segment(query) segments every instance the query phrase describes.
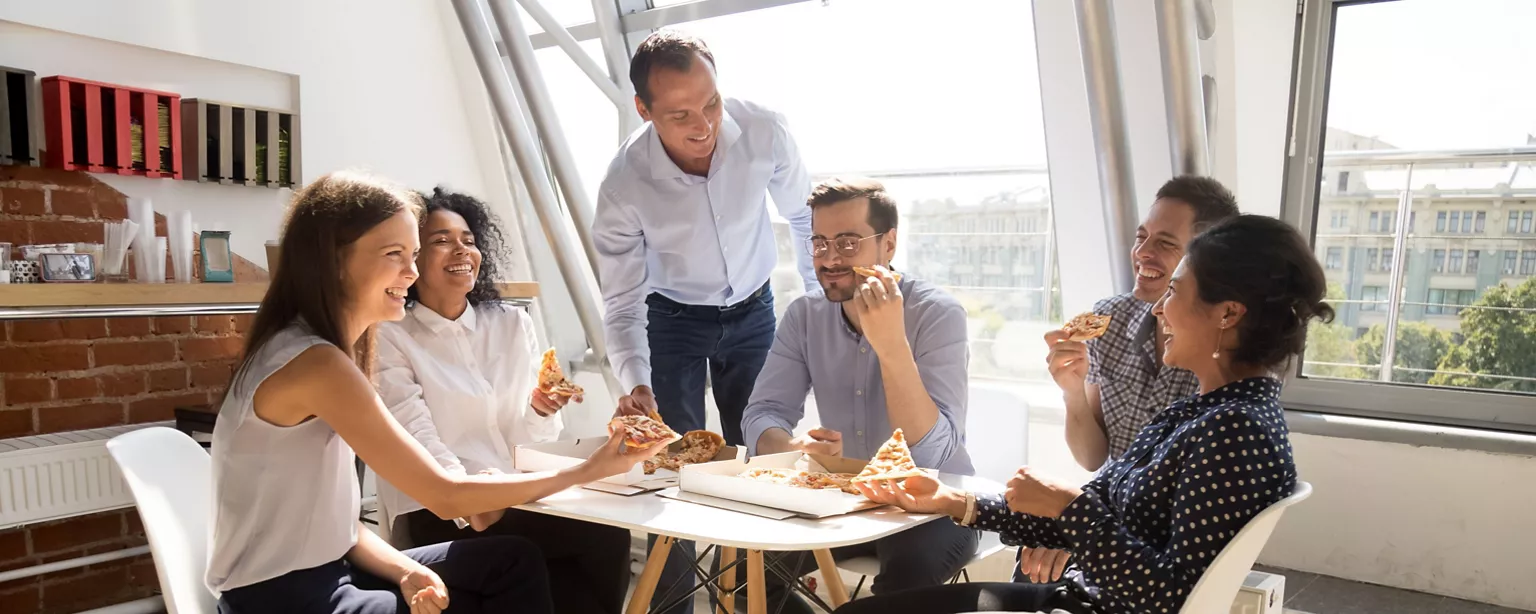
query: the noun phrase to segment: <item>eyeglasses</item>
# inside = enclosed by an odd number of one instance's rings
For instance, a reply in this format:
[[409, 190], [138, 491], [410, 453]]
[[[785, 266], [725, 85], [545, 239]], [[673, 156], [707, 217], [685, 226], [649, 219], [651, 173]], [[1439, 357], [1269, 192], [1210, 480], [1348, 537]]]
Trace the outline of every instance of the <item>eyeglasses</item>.
[[863, 241], [884, 235], [882, 232], [863, 237], [849, 236], [839, 236], [829, 239], [814, 237], [807, 240], [807, 248], [810, 255], [814, 258], [821, 258], [827, 255], [830, 249], [835, 248], [838, 253], [844, 257], [855, 257], [860, 249]]

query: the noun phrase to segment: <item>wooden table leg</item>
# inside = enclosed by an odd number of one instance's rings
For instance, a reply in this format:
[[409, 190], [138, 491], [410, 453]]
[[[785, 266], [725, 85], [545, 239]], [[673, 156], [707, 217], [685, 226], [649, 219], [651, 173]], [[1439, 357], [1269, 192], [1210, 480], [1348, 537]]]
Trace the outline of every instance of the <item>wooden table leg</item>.
[[[719, 614], [734, 614], [735, 608], [735, 599], [733, 593], [736, 586], [736, 580], [741, 568], [737, 567], [726, 572], [718, 579], [719, 585]], [[719, 566], [724, 569], [735, 562], [738, 556], [737, 548], [720, 546]]]
[[767, 614], [767, 590], [764, 563], [764, 555], [762, 550], [749, 550], [747, 552], [747, 579], [748, 601], [748, 614]]
[[830, 604], [835, 608], [846, 604], [849, 600], [848, 591], [843, 581], [832, 554], [829, 549], [818, 549], [813, 552], [830, 597]]
[[669, 536], [659, 536], [651, 550], [627, 607], [626, 614], [646, 614], [650, 608], [650, 603], [653, 597], [663, 569], [675, 539]]

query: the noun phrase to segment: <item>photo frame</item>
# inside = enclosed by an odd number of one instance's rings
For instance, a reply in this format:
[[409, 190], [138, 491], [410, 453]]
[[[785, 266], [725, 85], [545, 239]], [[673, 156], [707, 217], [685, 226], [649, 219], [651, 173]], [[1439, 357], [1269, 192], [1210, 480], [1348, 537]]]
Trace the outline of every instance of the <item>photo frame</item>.
[[44, 282], [58, 282], [71, 283], [92, 282], [96, 280], [94, 255], [86, 253], [44, 253], [39, 256], [39, 261], [41, 277]]

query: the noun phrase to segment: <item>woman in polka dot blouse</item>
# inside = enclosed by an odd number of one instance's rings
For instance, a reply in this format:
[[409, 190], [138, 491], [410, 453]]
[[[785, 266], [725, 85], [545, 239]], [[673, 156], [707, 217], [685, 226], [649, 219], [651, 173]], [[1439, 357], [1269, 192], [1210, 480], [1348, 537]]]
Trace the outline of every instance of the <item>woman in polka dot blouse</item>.
[[1326, 288], [1324, 274], [1301, 235], [1285, 223], [1265, 216], [1245, 215], [1218, 224], [1191, 241], [1166, 293], [1154, 308], [1169, 338], [1162, 354], [1165, 364], [1195, 372], [1200, 392], [1166, 408], [1142, 430], [1130, 449], [1081, 489], [1021, 467], [1002, 494], [967, 493], [922, 477], [860, 486], [871, 499], [913, 511], [949, 514], [957, 523], [1000, 533], [1005, 544], [1067, 550], [1078, 564], [1054, 584], [970, 583], [889, 593], [847, 604], [839, 613], [1042, 611], [1107, 614], [1176, 612], [1207, 567], [1250, 518], [1292, 492], [1297, 479], [1279, 396], [1282, 383], [1274, 377], [1304, 346], [1308, 320], [1332, 318], [1333, 310], [1322, 301]]

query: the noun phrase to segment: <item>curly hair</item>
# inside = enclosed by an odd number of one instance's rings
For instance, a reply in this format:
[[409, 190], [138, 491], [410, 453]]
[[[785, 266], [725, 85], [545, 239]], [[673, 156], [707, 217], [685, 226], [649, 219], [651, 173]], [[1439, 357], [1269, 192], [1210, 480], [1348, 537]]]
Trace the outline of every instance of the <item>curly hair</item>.
[[[502, 262], [506, 243], [498, 220], [487, 204], [469, 195], [450, 191], [439, 185], [430, 195], [422, 193], [425, 206], [421, 218], [423, 225], [433, 212], [441, 210], [453, 212], [461, 216], [469, 227], [482, 258], [475, 284], [468, 294], [467, 299], [471, 306], [497, 302], [502, 298], [495, 284], [499, 277], [499, 266]], [[407, 300], [413, 305], [419, 301], [418, 290], [414, 284], [408, 289]]]
[[1219, 222], [1193, 239], [1188, 246], [1187, 263], [1196, 281], [1200, 300], [1209, 304], [1234, 301], [1246, 306], [1246, 314], [1238, 323], [1240, 345], [1231, 353], [1235, 362], [1267, 368], [1280, 367], [1302, 352], [1305, 346], [1308, 322], [1314, 318], [1327, 322], [1333, 320], [1334, 310], [1325, 302], [1326, 278], [1305, 239], [1286, 222], [1262, 215], [1244, 214]]

